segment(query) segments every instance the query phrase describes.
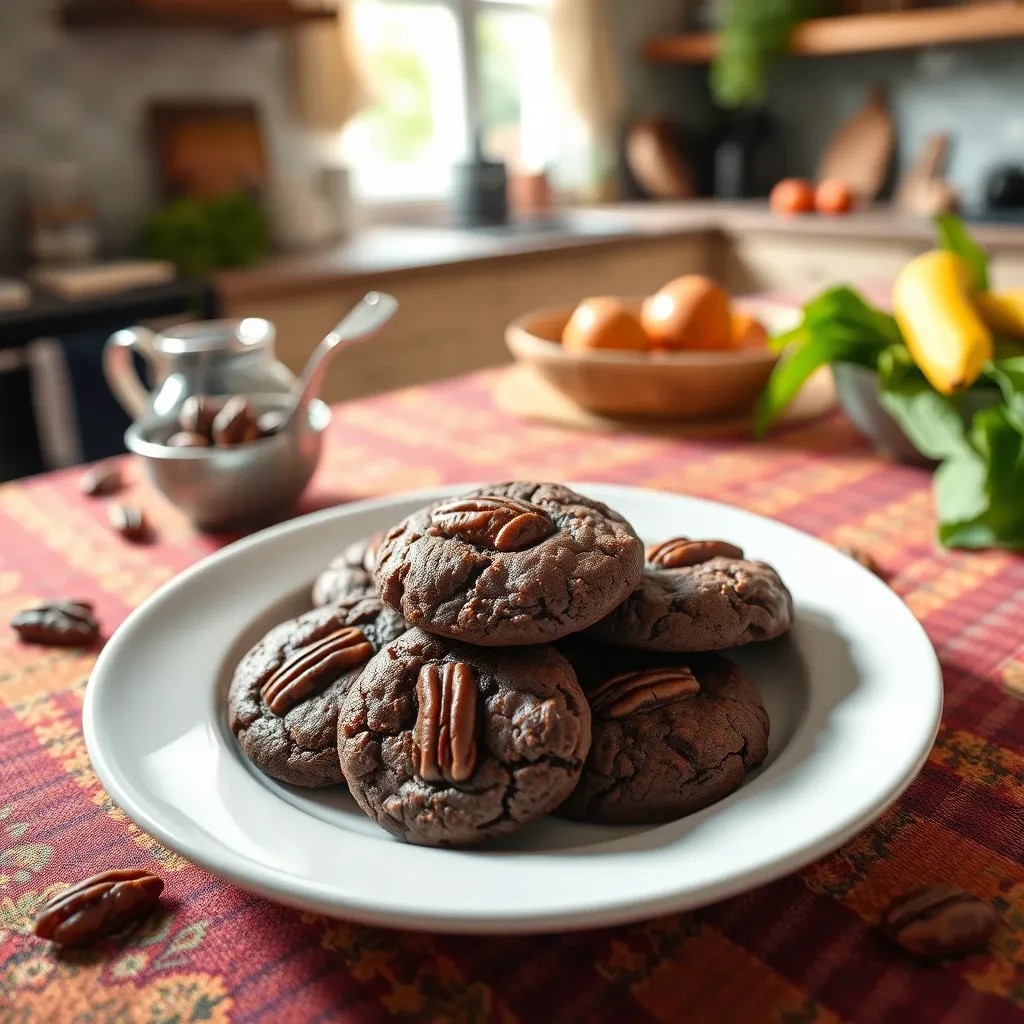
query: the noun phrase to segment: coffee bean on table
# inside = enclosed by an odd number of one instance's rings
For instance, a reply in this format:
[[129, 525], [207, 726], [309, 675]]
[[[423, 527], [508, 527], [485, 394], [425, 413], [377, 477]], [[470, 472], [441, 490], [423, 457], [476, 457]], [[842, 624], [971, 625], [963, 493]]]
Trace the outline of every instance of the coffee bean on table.
[[978, 950], [985, 946], [1000, 923], [1001, 913], [986, 902], [959, 888], [945, 884], [935, 884], [908, 893], [894, 900], [882, 916], [881, 926], [890, 939], [910, 953], [921, 956], [937, 958], [959, 957]]
[[213, 428], [213, 443], [220, 447], [232, 446], [253, 441], [260, 436], [255, 414], [248, 401], [243, 396], [234, 396], [228, 400], [214, 419]]
[[119, 534], [127, 540], [136, 541], [144, 539], [148, 534], [148, 527], [142, 510], [135, 506], [116, 504], [112, 504], [108, 511], [108, 516], [111, 527]]
[[192, 434], [198, 434], [210, 438], [214, 420], [221, 407], [221, 403], [209, 396], [200, 395], [188, 397], [183, 403], [179, 415], [179, 423], [182, 431]]
[[18, 633], [20, 639], [25, 642], [49, 646], [86, 646], [98, 638], [99, 624], [93, 614], [92, 604], [86, 601], [66, 600], [49, 602], [17, 613], [11, 620], [10, 626]]
[[207, 436], [199, 433], [190, 432], [182, 430], [175, 433], [166, 442], [167, 446], [174, 447], [208, 447], [211, 443]]
[[148, 871], [136, 869], [122, 869], [103, 872], [76, 883], [44, 904], [35, 921], [35, 935], [62, 945], [78, 945], [97, 941], [141, 920], [155, 905], [164, 887], [162, 879]]
[[115, 462], [109, 461], [99, 463], [93, 466], [82, 475], [79, 480], [79, 487], [83, 494], [90, 496], [99, 496], [112, 494], [123, 486], [123, 481], [120, 465]]

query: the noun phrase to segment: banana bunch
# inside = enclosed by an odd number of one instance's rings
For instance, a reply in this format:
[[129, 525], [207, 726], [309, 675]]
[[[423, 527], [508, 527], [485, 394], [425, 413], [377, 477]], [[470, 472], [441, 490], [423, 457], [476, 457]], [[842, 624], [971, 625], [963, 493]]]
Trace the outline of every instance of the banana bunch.
[[910, 261], [897, 276], [893, 292], [893, 313], [912, 357], [931, 385], [941, 394], [950, 394], [968, 388], [975, 382], [994, 353], [994, 333], [1024, 340], [1024, 288], [999, 292], [977, 291], [973, 288], [974, 276], [968, 262], [956, 253], [944, 249], [927, 252]]

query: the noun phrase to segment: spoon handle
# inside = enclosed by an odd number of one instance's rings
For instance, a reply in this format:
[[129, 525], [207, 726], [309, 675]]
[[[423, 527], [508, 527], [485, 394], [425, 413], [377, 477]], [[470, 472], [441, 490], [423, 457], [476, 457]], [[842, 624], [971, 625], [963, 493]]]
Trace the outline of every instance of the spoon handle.
[[324, 377], [332, 358], [343, 349], [368, 340], [379, 332], [397, 311], [398, 301], [390, 294], [373, 291], [366, 294], [360, 301], [325, 337], [311, 355], [301, 375], [297, 397], [285, 426], [289, 425], [296, 415], [302, 415], [312, 399], [321, 392]]

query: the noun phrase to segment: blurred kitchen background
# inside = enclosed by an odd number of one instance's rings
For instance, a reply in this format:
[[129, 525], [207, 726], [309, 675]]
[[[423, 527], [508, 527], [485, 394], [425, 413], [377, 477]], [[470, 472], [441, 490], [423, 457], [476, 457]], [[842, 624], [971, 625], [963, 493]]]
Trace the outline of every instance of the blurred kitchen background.
[[[679, 273], [710, 273], [732, 290], [797, 297], [832, 281], [883, 282], [931, 242], [930, 213], [959, 208], [977, 227], [1000, 284], [1024, 284], [1024, 4], [989, 2], [933, 4], [842, 0], [40, 0], [0, 0], [0, 480], [121, 452], [126, 418], [103, 381], [100, 352], [110, 332], [138, 322], [160, 325], [196, 318], [263, 316], [276, 323], [278, 356], [297, 372], [314, 345], [368, 287], [387, 289], [401, 299], [401, 314], [386, 334], [333, 366], [326, 397], [338, 400], [505, 362], [503, 327], [523, 311], [600, 294], [641, 295]], [[849, 215], [788, 217], [766, 199], [775, 181], [788, 176], [843, 178], [857, 200]]]

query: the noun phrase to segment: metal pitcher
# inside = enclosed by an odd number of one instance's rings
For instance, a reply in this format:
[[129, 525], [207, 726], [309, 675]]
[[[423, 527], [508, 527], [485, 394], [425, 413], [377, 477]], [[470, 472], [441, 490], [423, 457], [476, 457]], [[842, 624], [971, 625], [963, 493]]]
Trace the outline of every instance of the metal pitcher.
[[[297, 382], [295, 376], [276, 359], [274, 350], [275, 328], [269, 321], [258, 318], [187, 323], [158, 333], [142, 327], [127, 328], [112, 335], [105, 346], [103, 361], [105, 375], [114, 394], [133, 420], [142, 425], [168, 422], [176, 417], [183, 402], [192, 395], [226, 396], [234, 394], [272, 396], [293, 395]], [[152, 390], [147, 390], [135, 371], [132, 353], [139, 353], [149, 365]]]

